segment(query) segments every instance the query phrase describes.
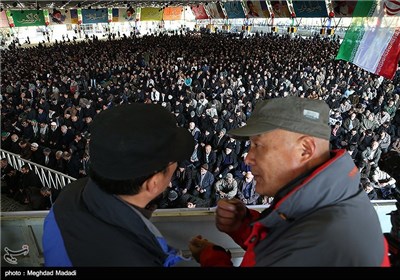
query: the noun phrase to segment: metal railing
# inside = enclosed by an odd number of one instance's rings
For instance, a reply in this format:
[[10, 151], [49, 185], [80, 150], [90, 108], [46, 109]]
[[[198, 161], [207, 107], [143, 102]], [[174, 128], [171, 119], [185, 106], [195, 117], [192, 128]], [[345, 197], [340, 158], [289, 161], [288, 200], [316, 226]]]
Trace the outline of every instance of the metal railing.
[[31, 170], [33, 170], [39, 177], [41, 182], [44, 187], [57, 189], [62, 188], [76, 179], [72, 177], [54, 170], [27, 160], [20, 157], [20, 155], [16, 154], [0, 149], [1, 158], [6, 158], [8, 162], [14, 169], [19, 170], [23, 165], [28, 164]]

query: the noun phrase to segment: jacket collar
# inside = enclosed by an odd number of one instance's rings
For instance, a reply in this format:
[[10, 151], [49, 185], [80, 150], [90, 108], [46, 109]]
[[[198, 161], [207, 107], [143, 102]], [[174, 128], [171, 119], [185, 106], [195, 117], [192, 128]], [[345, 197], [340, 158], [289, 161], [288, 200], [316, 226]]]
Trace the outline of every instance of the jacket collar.
[[93, 215], [107, 223], [124, 228], [136, 234], [141, 234], [148, 236], [148, 232], [144, 231], [140, 233], [138, 229], [144, 227], [137, 227], [138, 223], [144, 223], [151, 232], [156, 236], [160, 235], [157, 229], [154, 232], [154, 225], [146, 217], [142, 211], [122, 200], [116, 196], [106, 193], [97, 186], [93, 180], [89, 179], [83, 191], [82, 197], [85, 204], [89, 211]]
[[340, 201], [345, 200], [359, 193], [359, 187], [360, 175], [350, 155], [344, 150], [336, 150], [332, 152], [332, 158], [328, 161], [314, 170], [309, 175], [299, 177], [279, 191], [276, 197], [277, 199], [270, 208], [265, 210], [258, 221], [268, 228], [272, 228], [283, 222], [288, 222], [299, 219], [320, 208], [336, 204]]

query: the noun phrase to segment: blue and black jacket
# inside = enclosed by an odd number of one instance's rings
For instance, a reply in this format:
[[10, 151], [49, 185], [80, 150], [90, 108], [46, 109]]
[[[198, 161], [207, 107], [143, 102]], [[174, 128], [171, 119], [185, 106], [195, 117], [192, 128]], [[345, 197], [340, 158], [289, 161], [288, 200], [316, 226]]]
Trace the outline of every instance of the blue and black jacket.
[[176, 250], [170, 248], [158, 230], [139, 210], [115, 196], [102, 191], [93, 181], [87, 178], [82, 178], [65, 187], [45, 219], [44, 226], [43, 245], [45, 262], [45, 266], [73, 266], [77, 267], [86, 266], [170, 266], [183, 259]]

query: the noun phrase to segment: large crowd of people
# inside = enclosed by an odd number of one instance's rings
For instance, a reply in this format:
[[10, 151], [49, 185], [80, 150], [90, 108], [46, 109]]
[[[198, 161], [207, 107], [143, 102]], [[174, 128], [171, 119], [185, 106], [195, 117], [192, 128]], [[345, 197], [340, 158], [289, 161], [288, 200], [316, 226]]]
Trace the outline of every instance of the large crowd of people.
[[[230, 129], [244, 126], [256, 103], [261, 100], [291, 96], [323, 100], [330, 106], [331, 143], [332, 149], [348, 149], [363, 177], [361, 185], [372, 199], [391, 199], [396, 188], [396, 175], [381, 162], [385, 159], [398, 163], [400, 155], [400, 70], [392, 81], [372, 74], [348, 62], [334, 60], [341, 42], [325, 38], [269, 34], [258, 34], [248, 37], [234, 35], [193, 33], [184, 35], [134, 36], [114, 39], [65, 42], [6, 50], [2, 56], [1, 89], [1, 148], [33, 162], [77, 178], [87, 176], [90, 160], [90, 124], [99, 112], [121, 104], [137, 102], [159, 104], [175, 115], [178, 125], [189, 130], [197, 143], [189, 162], [180, 162], [168, 189], [159, 202], [160, 208], [183, 207], [213, 207], [219, 199], [235, 197], [250, 205], [270, 203], [272, 198], [259, 196], [254, 191], [255, 182], [250, 168], [244, 161], [249, 148], [249, 141], [239, 141], [226, 134]], [[29, 203], [29, 196], [15, 195], [34, 185], [20, 184], [21, 170], [12, 170], [6, 160], [2, 160], [2, 179], [8, 184], [1, 191], [16, 198], [22, 203]]]

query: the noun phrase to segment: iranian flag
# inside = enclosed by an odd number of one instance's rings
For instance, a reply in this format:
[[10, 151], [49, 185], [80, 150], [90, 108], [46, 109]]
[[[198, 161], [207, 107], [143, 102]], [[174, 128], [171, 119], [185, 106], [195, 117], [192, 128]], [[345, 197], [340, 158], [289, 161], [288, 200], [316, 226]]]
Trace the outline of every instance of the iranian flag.
[[400, 56], [400, 0], [385, 0], [375, 1], [359, 0], [354, 10], [352, 22], [346, 33], [337, 55], [335, 59], [342, 59], [351, 62], [360, 67], [366, 70], [392, 80], [397, 69]]

